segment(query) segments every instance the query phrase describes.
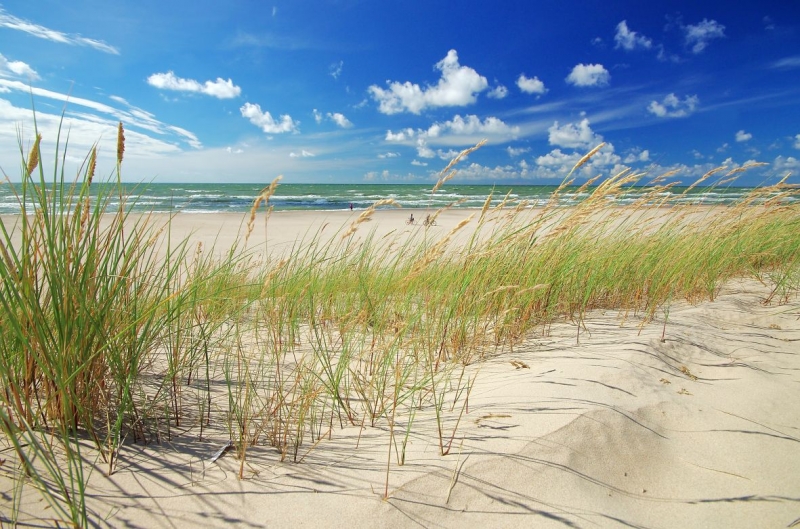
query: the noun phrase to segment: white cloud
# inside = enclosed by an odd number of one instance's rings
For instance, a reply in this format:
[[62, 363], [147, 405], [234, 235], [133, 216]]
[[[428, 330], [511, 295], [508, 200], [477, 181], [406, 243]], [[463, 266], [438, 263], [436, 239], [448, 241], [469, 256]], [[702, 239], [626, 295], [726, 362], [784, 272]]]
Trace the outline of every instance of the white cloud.
[[25, 32], [35, 37], [60, 43], [69, 45], [88, 46], [103, 52], [117, 55], [121, 54], [118, 49], [109, 45], [102, 41], [87, 38], [74, 34], [69, 34], [47, 28], [43, 26], [32, 23], [9, 14], [0, 6], [0, 26]]
[[771, 64], [771, 67], [777, 69], [789, 69], [800, 68], [800, 56], [793, 56], [787, 57], [776, 61]]
[[427, 162], [423, 162], [415, 159], [413, 160], [412, 160], [411, 164], [415, 166], [425, 167], [429, 166]]
[[691, 47], [691, 51], [696, 54], [702, 52], [707, 46], [710, 40], [717, 38], [721, 38], [725, 37], [724, 32], [725, 26], [713, 20], [704, 19], [696, 25], [689, 25], [684, 27], [686, 45]]
[[794, 139], [794, 148], [796, 149], [800, 149], [800, 134], [797, 134]]
[[340, 127], [345, 128], [349, 128], [353, 126], [353, 123], [348, 120], [343, 114], [339, 113], [327, 113], [327, 117], [337, 124]]
[[226, 151], [231, 154], [240, 154], [244, 153], [244, 150], [240, 148], [235, 148], [235, 149], [229, 146], [229, 147], [226, 148]]
[[781, 156], [777, 156], [773, 162], [773, 167], [776, 172], [791, 171], [797, 173], [800, 169], [800, 160], [797, 159], [791, 156], [787, 157]]
[[445, 133], [463, 136], [479, 134], [501, 136], [514, 136], [519, 133], [519, 127], [513, 127], [508, 125], [497, 117], [487, 117], [482, 121], [475, 115], [468, 115], [464, 117], [457, 115], [453, 119], [440, 123], [436, 123], [429, 128], [427, 132], [428, 137], [438, 137]]
[[371, 85], [368, 89], [373, 99], [379, 103], [379, 112], [386, 114], [395, 114], [405, 111], [418, 114], [427, 107], [464, 106], [474, 103], [477, 99], [477, 94], [487, 89], [488, 85], [486, 78], [480, 75], [473, 69], [459, 64], [456, 50], [450, 50], [445, 58], [438, 62], [435, 66], [442, 74], [437, 85], [424, 88], [410, 82], [388, 82], [388, 89], [381, 88], [376, 85]]
[[494, 99], [501, 99], [505, 98], [508, 94], [508, 89], [502, 85], [498, 85], [487, 93], [487, 96]]
[[751, 133], [747, 133], [743, 130], [740, 130], [736, 133], [735, 138], [737, 142], [746, 142], [753, 138]]
[[23, 77], [29, 80], [38, 80], [40, 78], [36, 71], [27, 64], [21, 61], [10, 61], [0, 54], [0, 76], [6, 77], [8, 71], [15, 76]]
[[261, 128], [263, 132], [270, 134], [292, 132], [296, 132], [300, 122], [295, 121], [288, 115], [282, 115], [279, 121], [275, 120], [269, 112], [261, 110], [260, 105], [247, 102], [240, 109], [242, 116], [249, 119], [251, 123]]
[[417, 153], [420, 158], [434, 158], [436, 155], [434, 151], [428, 146], [425, 138], [419, 137], [416, 143], [417, 149]]
[[505, 149], [511, 157], [516, 157], [526, 153], [530, 151], [530, 148], [526, 147], [522, 148], [516, 148], [509, 146]]
[[634, 50], [638, 48], [649, 49], [652, 47], [652, 40], [634, 31], [632, 31], [628, 28], [626, 20], [624, 20], [617, 25], [614, 39], [616, 43], [615, 48], [622, 48], [626, 50]]
[[529, 94], [536, 94], [540, 95], [547, 92], [543, 82], [538, 79], [538, 77], [529, 78], [522, 74], [521, 73], [516, 83], [522, 92]]
[[340, 76], [342, 72], [343, 68], [343, 61], [339, 61], [338, 63], [334, 63], [329, 66], [329, 72], [332, 77], [337, 80]]
[[629, 164], [637, 162], [646, 162], [650, 161], [650, 155], [649, 150], [641, 150], [643, 151], [634, 150], [625, 157], [624, 163]]
[[241, 92], [241, 88], [233, 84], [232, 79], [225, 80], [218, 78], [214, 81], [206, 81], [202, 84], [195, 80], [189, 79], [185, 79], [175, 76], [174, 72], [170, 71], [166, 73], [158, 73], [150, 75], [147, 79], [148, 84], [159, 89], [200, 93], [222, 99], [228, 99], [238, 97]]
[[604, 86], [608, 84], [610, 79], [610, 73], [600, 64], [579, 64], [574, 67], [572, 71], [566, 79], [567, 83], [577, 86]]
[[[585, 153], [581, 152], [566, 153], [559, 149], [555, 149], [548, 153], [535, 159], [536, 168], [532, 172], [532, 176], [540, 178], [564, 178]], [[618, 173], [627, 168], [621, 164], [621, 158], [614, 153], [614, 148], [612, 144], [608, 143], [578, 170], [578, 174], [588, 178], [600, 174], [610, 175]]]
[[[178, 127], [171, 126], [157, 120], [153, 114], [128, 104], [125, 100], [116, 96], [110, 97], [113, 101], [127, 105], [127, 109], [116, 108], [103, 103], [34, 87], [19, 81], [8, 80], [0, 78], [0, 92], [13, 90], [24, 93], [68, 103], [66, 115], [77, 124], [91, 123], [108, 127], [116, 127], [119, 121], [123, 122], [127, 131], [132, 130], [131, 127], [145, 130], [160, 135], [168, 136], [177, 133], [180, 139], [185, 141], [194, 148], [200, 148], [200, 142], [194, 134]], [[12, 116], [0, 113], [0, 124], [8, 122]], [[97, 140], [97, 136], [84, 138], [89, 147]], [[85, 111], [75, 110], [75, 107], [87, 109], [95, 113]], [[81, 125], [73, 125], [73, 132], [80, 129]], [[163, 151], [162, 146], [153, 144], [153, 147]], [[77, 135], [71, 133], [71, 142], [75, 143], [72, 138]], [[95, 129], [86, 128], [94, 133]], [[28, 117], [31, 109], [27, 109]], [[143, 145], [146, 140], [142, 139]], [[180, 149], [173, 145], [176, 150]]]
[[316, 109], [313, 109], [313, 114], [315, 121], [319, 124], [321, 124], [324, 118], [323, 114]]
[[578, 123], [571, 123], [565, 124], [562, 128], [557, 121], [548, 129], [549, 133], [548, 139], [550, 144], [560, 147], [571, 148], [590, 148], [602, 143], [603, 137], [597, 134], [592, 131], [588, 119], [585, 118]]
[[396, 133], [393, 133], [391, 130], [387, 131], [387, 134], [385, 138], [386, 141], [401, 142], [412, 139], [415, 135], [415, 131], [411, 128], [407, 128]]
[[699, 98], [695, 95], [684, 97], [683, 101], [673, 93], [669, 93], [660, 103], [656, 101], [652, 101], [648, 107], [649, 112], [659, 117], [685, 117], [693, 113], [699, 103]]
[[304, 157], [312, 157], [316, 156], [312, 153], [306, 150], [301, 150], [301, 152], [299, 153], [291, 152], [290, 151], [289, 156], [293, 158]]
[[400, 157], [400, 154], [395, 152], [388, 152], [386, 153], [378, 154], [378, 158], [381, 159], [393, 158]]

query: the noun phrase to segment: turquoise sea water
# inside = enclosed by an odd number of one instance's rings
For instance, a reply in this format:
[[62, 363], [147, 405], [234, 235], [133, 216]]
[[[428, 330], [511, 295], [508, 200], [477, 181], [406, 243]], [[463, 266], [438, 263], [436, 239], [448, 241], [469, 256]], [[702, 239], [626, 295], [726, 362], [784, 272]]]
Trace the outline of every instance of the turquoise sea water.
[[[350, 184], [281, 184], [268, 203], [276, 210], [339, 210], [349, 208], [352, 203], [354, 210], [363, 210], [379, 199], [393, 198], [404, 208], [423, 208], [436, 209], [452, 204], [459, 208], [480, 208], [491, 193], [493, 205], [498, 203], [508, 194], [512, 206], [524, 200], [532, 207], [544, 205], [550, 198], [556, 186], [517, 186], [447, 185], [432, 194], [430, 185]], [[247, 212], [263, 188], [261, 184], [184, 184], [158, 183], [143, 185], [125, 184], [125, 192], [131, 197], [128, 202], [134, 211], [175, 212], [206, 214], [225, 212]], [[733, 204], [753, 188], [730, 187], [732, 188], [694, 189], [682, 196], [683, 188], [673, 188], [666, 196], [674, 203]], [[20, 193], [20, 185], [6, 183], [0, 184], [0, 213], [19, 213], [20, 205], [14, 190]], [[577, 187], [561, 193], [559, 204], [565, 206], [573, 205], [586, 197], [588, 193], [577, 193]], [[629, 194], [613, 200], [620, 205], [636, 200], [645, 188], [632, 188]], [[93, 189], [101, 187], [93, 183]]]

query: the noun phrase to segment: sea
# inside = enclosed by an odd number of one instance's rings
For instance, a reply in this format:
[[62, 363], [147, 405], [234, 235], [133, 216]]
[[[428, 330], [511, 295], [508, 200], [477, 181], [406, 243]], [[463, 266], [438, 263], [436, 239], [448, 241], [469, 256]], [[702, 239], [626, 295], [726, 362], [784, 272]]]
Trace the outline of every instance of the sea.
[[[544, 206], [550, 199], [557, 186], [545, 185], [446, 185], [434, 192], [431, 185], [397, 184], [280, 184], [267, 204], [277, 211], [300, 210], [316, 211], [349, 209], [364, 210], [380, 199], [394, 199], [402, 208], [419, 209], [437, 209], [447, 206], [458, 208], [481, 208], [490, 194], [493, 207], [507, 198], [510, 205], [515, 206], [524, 200], [528, 207]], [[123, 183], [123, 196], [127, 196], [126, 205], [131, 211], [150, 212], [178, 212], [190, 214], [209, 214], [249, 211], [264, 188], [263, 184], [222, 183], [218, 184], [154, 183], [133, 185]], [[690, 189], [674, 187], [658, 196], [673, 204], [729, 205], [737, 203], [754, 189], [749, 187], [697, 188]], [[0, 214], [20, 213], [21, 184], [5, 182], [0, 185]], [[593, 189], [580, 190], [576, 187], [563, 189], [559, 194], [558, 206], [572, 206], [587, 198]], [[649, 190], [645, 187], [631, 187], [625, 194], [608, 199], [621, 206], [639, 199], [642, 193]], [[109, 192], [108, 184], [92, 184], [93, 192]], [[796, 196], [785, 199], [791, 202], [798, 200]], [[113, 209], [117, 205], [113, 199], [109, 205]], [[119, 194], [115, 186], [112, 195]]]

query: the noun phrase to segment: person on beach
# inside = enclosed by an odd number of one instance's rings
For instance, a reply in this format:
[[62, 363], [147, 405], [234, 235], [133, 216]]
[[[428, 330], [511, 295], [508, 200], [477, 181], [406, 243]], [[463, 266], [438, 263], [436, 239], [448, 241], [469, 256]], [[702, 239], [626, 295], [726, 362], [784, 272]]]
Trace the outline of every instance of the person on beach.
[[353, 211], [353, 204], [352, 201], [349, 205], [350, 210]]
[[409, 221], [408, 219], [408, 224], [414, 224], [415, 220], [412, 212], [410, 215]]

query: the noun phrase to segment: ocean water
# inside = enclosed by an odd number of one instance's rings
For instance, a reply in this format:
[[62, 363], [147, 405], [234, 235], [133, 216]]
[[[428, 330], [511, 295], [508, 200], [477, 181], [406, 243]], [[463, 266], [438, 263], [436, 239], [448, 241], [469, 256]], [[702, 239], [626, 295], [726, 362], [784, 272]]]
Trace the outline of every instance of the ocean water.
[[[481, 208], [488, 196], [492, 194], [492, 205], [496, 205], [507, 196], [512, 206], [526, 200], [529, 207], [542, 206], [548, 202], [556, 186], [531, 185], [527, 186], [446, 185], [433, 193], [430, 185], [388, 184], [281, 184], [268, 202], [276, 210], [346, 210], [352, 205], [355, 210], [364, 210], [378, 200], [392, 198], [404, 208], [417, 208], [436, 209], [450, 205], [457, 208]], [[130, 197], [126, 202], [133, 211], [176, 212], [199, 214], [248, 211], [264, 186], [259, 184], [190, 184], [155, 183], [139, 185], [124, 184], [124, 194]], [[742, 199], [752, 188], [735, 187], [706, 189], [695, 188], [684, 194], [685, 189], [676, 187], [663, 196], [673, 203], [718, 204], [733, 204]], [[17, 196], [21, 191], [20, 183], [0, 183], [0, 214], [20, 213], [20, 203]], [[571, 206], [586, 198], [593, 189], [578, 193], [578, 188], [568, 188], [560, 194], [559, 205]], [[637, 200], [647, 188], [632, 188], [625, 195], [612, 199], [621, 206]], [[97, 193], [104, 184], [92, 184], [93, 192]], [[112, 199], [111, 208], [117, 204]]]

